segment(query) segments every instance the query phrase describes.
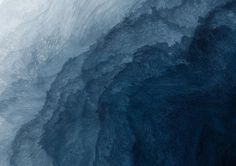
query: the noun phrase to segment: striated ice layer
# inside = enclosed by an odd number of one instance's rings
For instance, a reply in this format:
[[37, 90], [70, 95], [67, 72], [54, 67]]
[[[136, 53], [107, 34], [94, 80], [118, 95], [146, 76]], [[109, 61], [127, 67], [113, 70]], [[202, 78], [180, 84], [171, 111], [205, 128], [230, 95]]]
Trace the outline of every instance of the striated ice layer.
[[[148, 0], [140, 4], [120, 22], [110, 30], [85, 52], [67, 61], [53, 83], [47, 95], [45, 104], [42, 110], [36, 118], [22, 127], [15, 139], [13, 145], [13, 154], [11, 158], [11, 164], [15, 166], [30, 165], [38, 166], [42, 165], [67, 166], [134, 166], [179, 165], [184, 166], [213, 165], [221, 166], [234, 163], [235, 152], [228, 147], [236, 147], [234, 130], [235, 104], [235, 47], [235, 3], [228, 0]], [[72, 35], [70, 40], [64, 48], [72, 55], [74, 51], [69, 48], [76, 48], [83, 43], [79, 36]], [[81, 38], [88, 37], [90, 35], [85, 35]]]
[[[10, 156], [12, 155], [11, 144], [16, 134], [23, 124], [33, 119], [42, 108], [45, 101], [46, 93], [49, 89], [51, 83], [54, 79], [64, 63], [70, 58], [78, 55], [89, 48], [88, 47], [96, 41], [98, 37], [106, 33], [112, 27], [120, 21], [127, 13], [132, 8], [140, 1], [130, 0], [132, 1], [104, 0], [39, 0], [2, 0], [0, 3], [0, 98], [0, 166], [8, 166], [10, 163]], [[31, 163], [30, 154], [26, 154], [25, 163], [18, 163], [23, 166], [36, 165]], [[46, 162], [40, 160], [37, 165], [50, 165], [50, 159], [46, 156]]]

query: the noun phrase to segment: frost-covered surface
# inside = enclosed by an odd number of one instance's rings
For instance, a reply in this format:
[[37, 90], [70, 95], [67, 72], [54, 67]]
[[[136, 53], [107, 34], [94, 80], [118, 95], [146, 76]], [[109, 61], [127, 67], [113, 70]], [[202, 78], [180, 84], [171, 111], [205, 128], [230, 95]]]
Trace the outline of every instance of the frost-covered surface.
[[[112, 27], [122, 20], [122, 19], [134, 6], [138, 5], [138, 1], [133, 0], [129, 1], [107, 0], [37, 0], [2, 0], [0, 3], [0, 98], [0, 166], [8, 166], [10, 163], [10, 156], [13, 155], [11, 145], [18, 130], [26, 123], [33, 119], [42, 108], [46, 97], [46, 93], [49, 89], [51, 83], [55, 78], [57, 74], [61, 69], [62, 65], [70, 58], [78, 55], [83, 52], [101, 36], [107, 32]], [[39, 165], [49, 165], [40, 161]], [[19, 165], [26, 166], [31, 164], [21, 164], [19, 161]], [[28, 154], [27, 162], [31, 160]], [[49, 161], [47, 156], [47, 163]]]

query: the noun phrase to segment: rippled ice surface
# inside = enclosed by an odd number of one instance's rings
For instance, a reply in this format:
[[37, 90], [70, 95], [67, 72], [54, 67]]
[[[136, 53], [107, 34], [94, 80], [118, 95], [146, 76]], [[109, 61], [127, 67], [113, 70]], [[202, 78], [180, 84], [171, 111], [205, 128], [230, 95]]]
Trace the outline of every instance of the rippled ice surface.
[[232, 0], [0, 0], [0, 166], [101, 166], [119, 166], [194, 165], [235, 165], [235, 143], [235, 84], [236, 80], [235, 71], [236, 2]]
[[[9, 157], [11, 154], [11, 149], [10, 147], [15, 135], [21, 126], [33, 118], [42, 107], [45, 99], [46, 93], [50, 86], [50, 84], [60, 70], [64, 62], [71, 57], [76, 56], [87, 49], [91, 44], [95, 42], [98, 37], [103, 34], [122, 19], [133, 5], [135, 0], [128, 1], [124, 0], [38, 0], [1, 0], [0, 3], [0, 92], [0, 166], [9, 166]], [[77, 43], [73, 44], [76, 37]]]

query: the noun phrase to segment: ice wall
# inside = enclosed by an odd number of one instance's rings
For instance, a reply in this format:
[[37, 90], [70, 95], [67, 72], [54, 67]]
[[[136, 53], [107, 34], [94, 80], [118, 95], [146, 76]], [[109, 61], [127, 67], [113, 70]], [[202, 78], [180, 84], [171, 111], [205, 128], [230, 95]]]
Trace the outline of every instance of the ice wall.
[[98, 37], [105, 33], [109, 29], [120, 21], [133, 6], [136, 1], [98, 0], [29, 0], [1, 0], [0, 5], [0, 101], [0, 166], [9, 166], [9, 157], [12, 153], [11, 148], [11, 143], [14, 139], [15, 135], [22, 125], [34, 118], [45, 102], [46, 92], [50, 88], [50, 84], [60, 70], [65, 61], [72, 57], [79, 55], [83, 51], [87, 50], [89, 46], [95, 42]]
[[[148, 0], [143, 3], [101, 38], [90, 49], [79, 56], [67, 61], [50, 88], [44, 107], [38, 116], [32, 121], [21, 128], [13, 144], [13, 154], [11, 158], [11, 164], [15, 166], [28, 165], [41, 165], [45, 163], [57, 166], [73, 165], [90, 166], [147, 166], [164, 165], [168, 166], [177, 165], [216, 165], [233, 164], [235, 153], [228, 147], [235, 147], [234, 121], [235, 79], [235, 25], [234, 21], [235, 11], [235, 2], [216, 0]], [[73, 38], [72, 43], [78, 44], [77, 38]]]

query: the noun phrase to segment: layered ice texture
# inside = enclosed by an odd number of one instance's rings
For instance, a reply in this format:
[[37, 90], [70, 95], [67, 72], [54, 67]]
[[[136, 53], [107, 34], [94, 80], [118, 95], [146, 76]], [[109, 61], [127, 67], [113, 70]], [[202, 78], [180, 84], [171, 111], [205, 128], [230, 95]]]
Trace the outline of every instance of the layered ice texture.
[[8, 166], [10, 163], [10, 157], [12, 154], [11, 145], [14, 138], [21, 126], [34, 118], [42, 108], [45, 101], [46, 93], [49, 89], [51, 83], [55, 78], [57, 74], [61, 69], [62, 65], [70, 58], [76, 56], [85, 51], [101, 36], [106, 33], [109, 29], [122, 20], [122, 19], [133, 7], [139, 3], [134, 0], [129, 1], [105, 0], [26, 0], [2, 0], [0, 3], [0, 97], [0, 166]]
[[23, 4], [16, 0], [8, 1], [1, 1], [2, 13], [0, 19], [6, 27], [1, 27], [1, 66], [0, 140], [0, 165], [7, 166], [97, 166], [200, 166], [230, 166], [236, 165], [236, 123], [235, 101], [236, 83], [236, 2], [229, 0], [121, 0], [81, 0], [27, 1]]

